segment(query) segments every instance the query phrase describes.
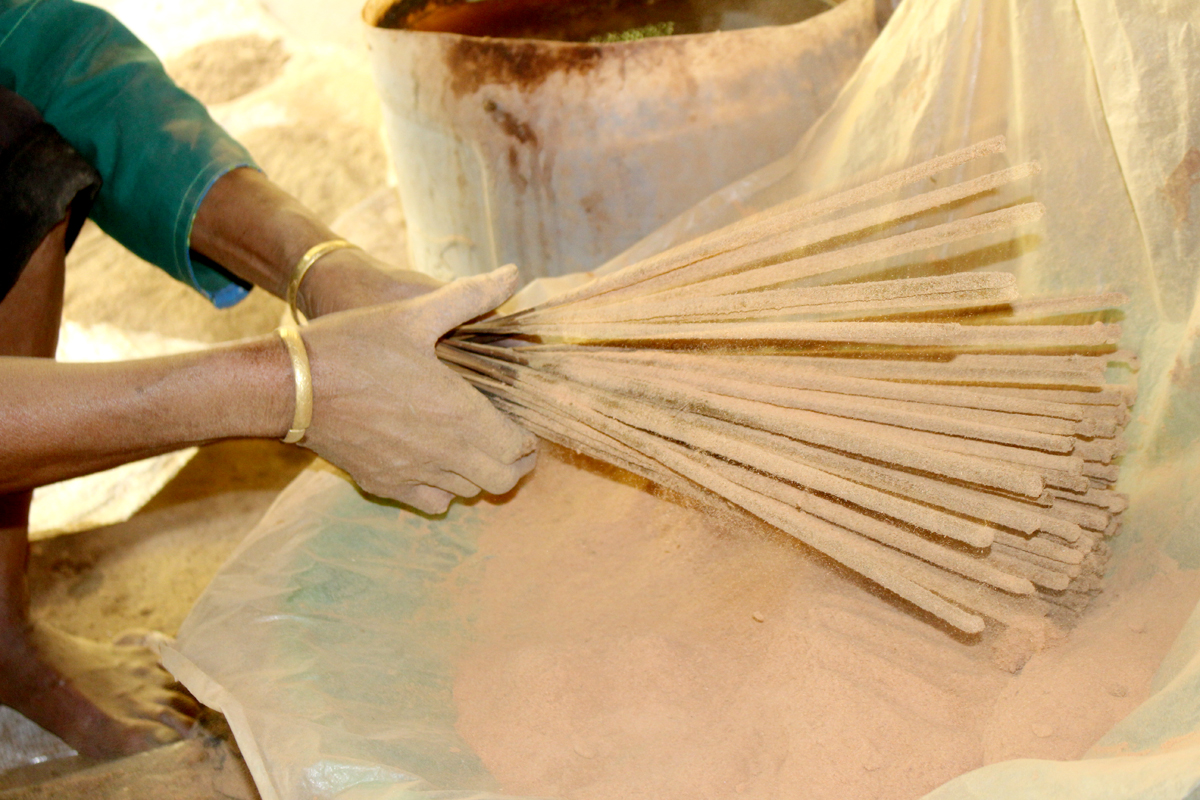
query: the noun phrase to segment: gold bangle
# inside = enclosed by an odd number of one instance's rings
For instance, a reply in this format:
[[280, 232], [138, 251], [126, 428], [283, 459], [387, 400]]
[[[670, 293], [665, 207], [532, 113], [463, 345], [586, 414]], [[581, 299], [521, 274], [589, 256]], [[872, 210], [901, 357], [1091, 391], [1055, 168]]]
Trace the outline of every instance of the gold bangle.
[[317, 244], [306, 251], [294, 267], [287, 291], [287, 302], [293, 319], [298, 325], [302, 323], [297, 306], [299, 287], [307, 272], [320, 258], [332, 251], [339, 249], [357, 247], [352, 243], [342, 239], [336, 239]]
[[303, 438], [311, 422], [313, 406], [313, 391], [310, 364], [304, 343], [297, 329], [288, 325], [276, 329], [286, 347], [292, 362], [295, 387], [295, 402], [292, 426], [282, 441], [286, 443], [296, 443]]

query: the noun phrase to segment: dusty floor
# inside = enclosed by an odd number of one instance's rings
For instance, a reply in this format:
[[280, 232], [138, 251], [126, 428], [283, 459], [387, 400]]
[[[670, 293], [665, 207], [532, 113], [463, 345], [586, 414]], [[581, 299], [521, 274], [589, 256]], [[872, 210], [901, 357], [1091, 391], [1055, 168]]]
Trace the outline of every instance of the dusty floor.
[[[30, 570], [34, 612], [70, 632], [104, 641], [130, 628], [146, 628], [173, 635], [219, 566], [283, 488], [312, 459], [305, 451], [273, 442], [233, 441], [204, 448], [147, 507], [126, 522], [33, 543]], [[194, 740], [140, 757], [102, 766], [74, 757], [0, 775], [0, 797], [25, 797], [226, 798], [254, 798], [258, 796], [221, 718], [208, 714]], [[5, 790], [31, 781], [36, 785]], [[59, 770], [72, 773], [66, 778], [58, 777]]]
[[35, 611], [71, 632], [96, 639], [108, 639], [129, 628], [138, 627], [173, 633], [183, 620], [194, 601], [231, 550], [262, 515], [275, 496], [311, 459], [304, 451], [272, 442], [233, 441], [205, 447], [154, 500], [128, 522], [36, 542], [33, 546], [30, 572]]

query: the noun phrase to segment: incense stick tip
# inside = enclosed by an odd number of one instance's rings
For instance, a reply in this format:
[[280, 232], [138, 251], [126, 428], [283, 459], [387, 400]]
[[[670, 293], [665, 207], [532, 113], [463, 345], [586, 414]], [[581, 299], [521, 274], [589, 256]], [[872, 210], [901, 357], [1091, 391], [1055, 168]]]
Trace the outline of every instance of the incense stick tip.
[[1022, 223], [1035, 221], [1042, 218], [1045, 214], [1047, 208], [1040, 202], [1034, 201], [1015, 207], [1019, 209], [1015, 223]]

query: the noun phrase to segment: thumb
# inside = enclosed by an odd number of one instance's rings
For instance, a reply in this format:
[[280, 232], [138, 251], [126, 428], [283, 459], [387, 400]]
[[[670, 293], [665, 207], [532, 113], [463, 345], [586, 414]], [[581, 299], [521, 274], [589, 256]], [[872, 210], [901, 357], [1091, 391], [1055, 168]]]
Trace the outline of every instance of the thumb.
[[494, 309], [511, 296], [516, 289], [519, 275], [517, 267], [510, 264], [485, 274], [459, 279], [435, 291], [423, 296], [416, 301], [421, 307], [421, 312], [428, 323], [432, 333], [438, 336]]

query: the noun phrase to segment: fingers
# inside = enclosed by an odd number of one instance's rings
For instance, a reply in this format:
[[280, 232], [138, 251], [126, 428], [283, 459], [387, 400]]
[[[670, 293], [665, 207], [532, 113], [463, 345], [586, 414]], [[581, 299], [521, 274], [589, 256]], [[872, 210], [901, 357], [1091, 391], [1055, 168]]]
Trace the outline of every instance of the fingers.
[[473, 497], [482, 490], [504, 494], [531, 468], [538, 439], [495, 408], [484, 395], [436, 358], [430, 338], [491, 309], [511, 294], [517, 282], [516, 268], [504, 268], [485, 275], [464, 279], [413, 300], [373, 312], [356, 313], [311, 324], [306, 339], [314, 374], [314, 417], [306, 442], [313, 450], [350, 473], [366, 491], [394, 499], [429, 514], [442, 514], [455, 496]]
[[467, 441], [485, 455], [505, 466], [511, 464], [535, 451], [537, 447], [538, 438], [498, 410], [480, 393], [468, 385], [466, 388], [481, 402], [472, 401], [472, 422], [475, 432]]
[[481, 490], [481, 485], [453, 472], [444, 471], [433, 480], [429, 481], [430, 485], [448, 492], [458, 497], [469, 498], [477, 496]]
[[[538, 454], [536, 448], [533, 451], [524, 456], [512, 465], [512, 469], [517, 473], [517, 482], [532, 470], [536, 465]], [[516, 482], [514, 481], [514, 487]]]
[[530, 471], [536, 462], [536, 451], [523, 456], [509, 464], [500, 463], [480, 452], [466, 456], [456, 469], [459, 475], [489, 494], [498, 495], [506, 493], [512, 489], [522, 477]]
[[535, 466], [537, 455], [535, 450], [509, 465], [497, 464], [482, 454], [476, 454], [463, 469], [470, 477], [447, 471], [428, 479], [428, 483], [408, 485], [386, 493], [394, 499], [427, 514], [436, 516], [446, 512], [451, 502], [457, 497], [469, 498], [477, 496], [481, 490], [490, 494], [499, 495], [507, 493]]
[[161, 657], [162, 646], [173, 644], [173, 638], [159, 631], [146, 629], [134, 628], [119, 632], [112, 642], [118, 646], [126, 646], [141, 647], [149, 650], [157, 657]]
[[454, 459], [455, 467], [440, 469], [430, 465], [421, 471], [415, 482], [371, 481], [364, 479], [358, 481], [365, 490], [382, 497], [386, 497], [412, 507], [424, 513], [437, 516], [445, 512], [456, 497], [473, 498], [482, 491], [495, 495], [507, 494], [536, 465], [536, 449], [510, 464], [500, 464], [477, 450]]
[[460, 279], [434, 292], [422, 296], [416, 302], [421, 303], [424, 316], [438, 336], [497, 307], [514, 293], [518, 280], [518, 269], [511, 264], [488, 273]]
[[432, 486], [420, 484], [407, 487], [396, 493], [394, 499], [429, 515], [436, 516], [445, 512], [454, 498], [454, 494]]

